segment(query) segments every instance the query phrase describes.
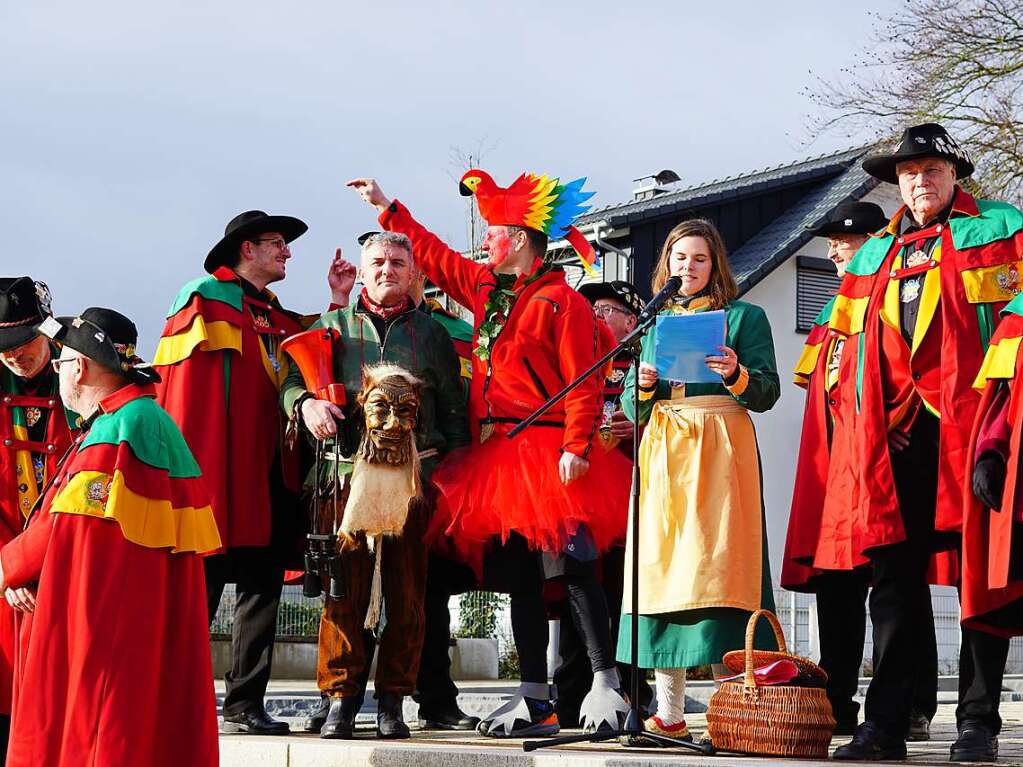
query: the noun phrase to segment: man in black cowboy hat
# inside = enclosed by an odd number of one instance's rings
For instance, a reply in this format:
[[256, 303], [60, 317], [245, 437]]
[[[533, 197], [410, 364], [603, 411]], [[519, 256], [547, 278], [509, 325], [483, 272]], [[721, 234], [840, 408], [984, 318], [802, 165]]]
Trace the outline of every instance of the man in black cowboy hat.
[[204, 602], [202, 554], [220, 546], [218, 532], [198, 468], [178, 428], [154, 400], [158, 375], [136, 355], [137, 330], [131, 320], [110, 309], [91, 308], [74, 317], [48, 318], [39, 325], [39, 333], [61, 348], [59, 359], [51, 360], [65, 405], [79, 415], [80, 434], [60, 462], [24, 532], [0, 549], [0, 588], [6, 586], [10, 605], [32, 615], [19, 632], [17, 685], [7, 765], [80, 765], [84, 754], [102, 764], [146, 763], [152, 767], [186, 764], [213, 767], [218, 762], [215, 708]]
[[262, 700], [270, 677], [277, 614], [285, 566], [297, 552], [297, 494], [300, 484], [299, 454], [284, 441], [285, 418], [277, 399], [289, 366], [279, 348], [283, 339], [301, 330], [298, 315], [283, 308], [267, 285], [285, 279], [291, 243], [308, 229], [305, 223], [294, 218], [249, 210], [228, 222], [224, 235], [204, 260], [208, 275], [185, 285], [172, 305], [154, 363], [164, 379], [158, 399], [179, 425], [198, 460], [211, 495], [224, 549], [205, 561], [210, 622], [215, 617], [225, 583], [236, 583], [231, 669], [226, 674], [227, 689], [223, 707], [225, 731], [272, 735], [288, 733], [288, 725], [267, 716]]
[[[560, 622], [558, 652], [561, 660], [552, 677], [558, 694], [555, 703], [559, 721], [563, 727], [579, 727], [579, 707], [592, 685], [593, 676], [585, 643], [572, 620], [563, 618]], [[588, 283], [578, 289], [587, 300], [616, 343], [634, 329], [645, 302], [632, 284], [623, 280]], [[603, 393], [603, 413], [600, 429], [602, 447], [618, 447], [631, 461], [633, 425], [624, 415], [620, 402], [624, 389], [624, 380], [631, 364], [631, 355], [623, 354], [615, 358], [605, 381]], [[624, 546], [615, 546], [601, 558], [600, 567], [602, 585], [608, 605], [612, 629], [612, 645], [616, 645], [624, 588]], [[640, 704], [645, 710], [654, 695], [641, 669], [640, 680]], [[631, 690], [631, 670], [629, 664], [617, 663], [624, 690]], [[622, 482], [629, 482], [630, 476], [622, 476]]]
[[[26, 277], [0, 278], [0, 547], [22, 531], [26, 517], [71, 441], [70, 427], [59, 395], [56, 376], [50, 366], [53, 350], [49, 340], [37, 334], [38, 325], [50, 314], [50, 294], [45, 284]], [[0, 601], [0, 761], [6, 746], [11, 706], [14, 648], [16, 637], [15, 615], [6, 602]]]
[[[898, 185], [904, 204], [887, 226], [856, 253], [841, 286], [829, 327], [849, 339], [840, 363], [839, 386], [855, 386], [857, 408], [835, 422], [820, 540], [813, 566], [828, 569], [827, 554], [843, 550], [854, 559], [869, 560], [872, 571], [870, 607], [874, 635], [874, 674], [866, 696], [865, 719], [850, 743], [835, 750], [835, 759], [903, 759], [916, 678], [919, 627], [932, 621], [927, 572], [932, 554], [958, 546], [966, 484], [969, 434], [980, 399], [972, 386], [1001, 309], [1018, 291], [1019, 233], [1023, 220], [1013, 206], [973, 198], [955, 183], [974, 171], [967, 154], [940, 125], [930, 123], [906, 129], [896, 150], [873, 155], [864, 160], [863, 169], [880, 180]], [[964, 626], [960, 665], [959, 737], [950, 753], [954, 762], [995, 758], [1000, 723], [997, 710], [1008, 641]], [[855, 524], [849, 525], [848, 498], [856, 498]]]

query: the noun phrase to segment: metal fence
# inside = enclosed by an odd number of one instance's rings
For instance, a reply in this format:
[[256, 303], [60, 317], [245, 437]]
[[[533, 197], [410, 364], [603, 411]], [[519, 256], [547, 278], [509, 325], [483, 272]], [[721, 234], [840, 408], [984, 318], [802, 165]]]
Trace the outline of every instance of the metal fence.
[[[507, 596], [478, 592], [452, 597], [450, 604], [453, 635], [497, 638], [500, 656], [505, 657], [514, 650]], [[816, 628], [816, 604], [814, 595], [777, 590], [775, 594], [776, 613], [782, 626], [790, 651], [815, 659], [819, 657], [819, 641]], [[940, 674], [953, 674], [957, 673], [960, 636], [958, 599], [954, 589], [943, 587], [932, 587], [932, 599]], [[322, 604], [321, 598], [305, 598], [300, 585], [284, 586], [277, 622], [277, 636], [286, 639], [316, 641]], [[235, 603], [234, 585], [227, 585], [210, 633], [220, 637], [230, 634]], [[1011, 640], [1006, 673], [1023, 673], [1023, 636]], [[868, 616], [863, 669], [865, 673], [870, 673], [872, 649], [871, 627]]]

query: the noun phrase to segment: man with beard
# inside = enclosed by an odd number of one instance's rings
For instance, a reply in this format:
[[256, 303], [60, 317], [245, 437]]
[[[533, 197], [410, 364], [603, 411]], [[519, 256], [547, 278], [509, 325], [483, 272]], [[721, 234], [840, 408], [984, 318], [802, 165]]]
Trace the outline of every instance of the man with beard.
[[[69, 420], [60, 398], [57, 377], [50, 365], [54, 351], [49, 339], [37, 334], [38, 325], [51, 313], [49, 289], [44, 284], [28, 277], [0, 278], [0, 428], [0, 547], [20, 533], [42, 490], [53, 475], [59, 458], [64, 455], [71, 442]], [[16, 614], [5, 602], [0, 602], [0, 762], [5, 754], [10, 721], [13, 669], [18, 629]], [[11, 595], [12, 600], [29, 598], [25, 592]]]
[[[341, 556], [348, 593], [343, 599], [326, 598], [320, 630], [318, 686], [332, 701], [319, 735], [324, 738], [352, 738], [356, 714], [362, 701], [374, 643], [364, 630], [376, 628], [375, 603], [371, 587], [375, 568], [380, 567], [380, 592], [386, 596], [387, 622], [381, 634], [375, 691], [378, 699], [378, 735], [388, 738], [410, 737], [402, 716], [402, 699], [415, 689], [424, 629], [423, 603], [428, 551], [423, 541], [429, 504], [418, 498], [426, 489], [433, 470], [442, 456], [469, 441], [458, 357], [446, 330], [417, 307], [409, 295], [415, 278], [411, 244], [405, 236], [386, 232], [371, 235], [363, 245], [361, 267], [364, 290], [353, 304], [325, 313], [310, 330], [325, 329], [336, 334], [332, 347], [334, 382], [344, 384], [346, 408], [316, 397], [305, 385], [299, 367], [293, 363], [282, 393], [283, 409], [324, 444], [322, 476], [311, 478], [319, 486], [337, 471], [345, 479], [345, 493], [351, 493], [345, 511], [336, 518], [344, 535]], [[355, 515], [372, 505], [368, 500], [375, 492], [365, 484], [382, 475], [379, 446], [373, 439], [390, 415], [416, 430], [414, 457], [419, 466], [399, 450], [392, 457], [401, 476], [391, 480], [386, 498], [409, 510], [395, 534], [378, 539], [379, 559], [370, 550], [374, 521], [358, 524]], [[360, 404], [365, 407], [369, 434], [364, 437], [354, 469], [351, 458], [336, 465], [334, 443], [341, 434], [343, 444], [359, 444]], [[364, 370], [367, 380], [377, 384], [356, 402], [364, 383]], [[401, 399], [415, 391], [418, 404], [414, 410]], [[400, 495], [412, 479], [416, 488], [410, 495]], [[404, 395], [397, 391], [395, 378], [406, 382]], [[368, 367], [386, 362], [392, 367], [381, 369]]]

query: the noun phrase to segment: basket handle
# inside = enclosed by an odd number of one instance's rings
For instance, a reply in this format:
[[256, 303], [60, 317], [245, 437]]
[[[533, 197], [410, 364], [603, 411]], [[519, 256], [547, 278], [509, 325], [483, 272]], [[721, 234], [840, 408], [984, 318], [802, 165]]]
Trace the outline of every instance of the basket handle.
[[779, 651], [787, 654], [787, 646], [782, 628], [775, 614], [769, 610], [759, 609], [752, 613], [747, 623], [745, 639], [745, 663], [744, 688], [756, 688], [753, 664], [753, 644], [756, 627], [760, 618], [766, 618], [773, 630]]

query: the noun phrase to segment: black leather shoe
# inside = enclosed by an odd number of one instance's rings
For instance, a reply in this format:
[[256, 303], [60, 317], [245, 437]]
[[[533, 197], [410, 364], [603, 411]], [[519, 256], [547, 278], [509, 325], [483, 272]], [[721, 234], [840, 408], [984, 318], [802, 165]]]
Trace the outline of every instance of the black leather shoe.
[[287, 735], [290, 731], [289, 725], [285, 722], [276, 720], [270, 717], [262, 706], [258, 706], [242, 713], [233, 715], [225, 715], [222, 729], [223, 733], [246, 733], [256, 735]]
[[418, 715], [418, 723], [420, 728], [424, 730], [469, 731], [475, 730], [480, 718], [467, 715], [453, 701], [447, 704], [438, 705], [428, 708], [421, 706]]
[[992, 761], [997, 760], [998, 748], [997, 738], [987, 726], [982, 723], [974, 721], [965, 721], [959, 729], [957, 739], [950, 748], [950, 761], [957, 762]]
[[377, 737], [388, 739], [406, 739], [410, 737], [410, 731], [403, 719], [403, 696], [387, 692], [380, 692], [377, 696]]
[[361, 701], [356, 697], [335, 697], [329, 699], [329, 709], [325, 720], [320, 730], [320, 739], [350, 739], [354, 737], [355, 722], [357, 714], [361, 706]]
[[306, 732], [319, 733], [325, 723], [330, 706], [330, 698], [326, 696], [321, 696], [317, 706], [305, 720], [303, 724], [303, 728]]
[[842, 718], [836, 719], [836, 726], [832, 734], [833, 737], [844, 736], [850, 736], [854, 735], [858, 724], [857, 719], [855, 716], [851, 718]]
[[904, 740], [892, 738], [884, 735], [875, 722], [866, 721], [858, 726], [851, 742], [836, 749], [832, 757], [837, 760], [869, 761], [902, 760], [906, 758], [907, 752]]

